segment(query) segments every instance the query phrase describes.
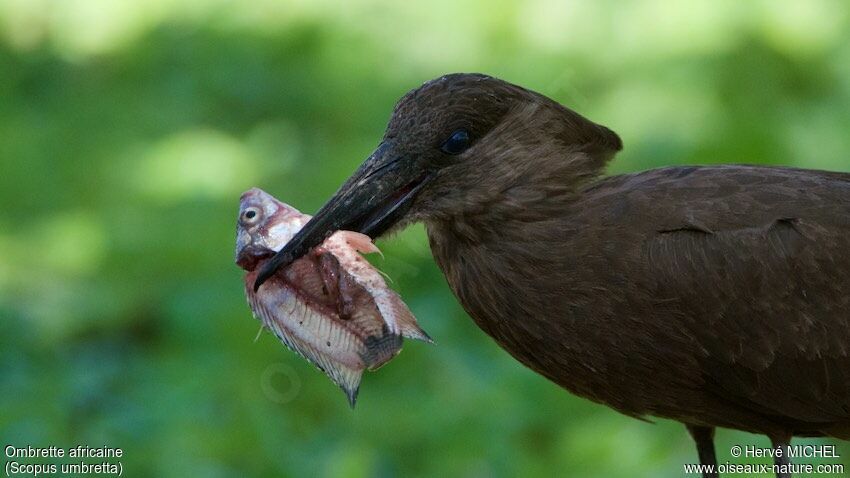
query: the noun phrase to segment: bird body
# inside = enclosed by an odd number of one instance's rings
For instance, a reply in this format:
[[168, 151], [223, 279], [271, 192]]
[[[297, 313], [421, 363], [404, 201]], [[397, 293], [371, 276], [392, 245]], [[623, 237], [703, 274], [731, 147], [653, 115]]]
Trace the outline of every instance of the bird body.
[[[835, 214], [838, 205], [850, 213], [850, 174], [764, 167], [720, 166], [667, 168], [589, 181], [563, 200], [561, 214], [533, 222], [511, 214], [501, 218], [493, 236], [464, 237], [470, 226], [426, 221], [432, 251], [454, 293], [477, 324], [522, 363], [574, 393], [609, 406], [631, 416], [662, 416], [691, 424], [729, 427], [776, 436], [787, 434], [847, 436], [850, 431], [850, 256], [850, 215]], [[534, 200], [517, 206], [523, 210], [534, 209]], [[455, 220], [485, 221], [477, 216]]]
[[[604, 178], [606, 164], [623, 146], [617, 134], [540, 94], [483, 74], [453, 74], [435, 79], [406, 94], [397, 104], [380, 145], [315, 216], [260, 272], [255, 287], [340, 228], [375, 236], [414, 222], [424, 222], [434, 257], [456, 296], [477, 325], [519, 361], [570, 391], [635, 417], [660, 416], [683, 422], [695, 439], [702, 464], [714, 464], [713, 427], [726, 427], [767, 434], [777, 448], [788, 444], [792, 435], [850, 437], [850, 173], [749, 166], [672, 167]], [[787, 457], [776, 457], [777, 475], [788, 476]]]

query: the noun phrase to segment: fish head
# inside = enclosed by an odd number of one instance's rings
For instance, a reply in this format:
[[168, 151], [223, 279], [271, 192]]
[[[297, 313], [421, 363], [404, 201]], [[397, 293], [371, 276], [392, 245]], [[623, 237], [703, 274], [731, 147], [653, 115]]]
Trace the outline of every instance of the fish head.
[[264, 259], [272, 256], [284, 246], [311, 217], [301, 213], [294, 208], [278, 200], [268, 193], [258, 188], [252, 188], [241, 195], [237, 226], [236, 255], [236, 264], [248, 272], [254, 270], [259, 262]]

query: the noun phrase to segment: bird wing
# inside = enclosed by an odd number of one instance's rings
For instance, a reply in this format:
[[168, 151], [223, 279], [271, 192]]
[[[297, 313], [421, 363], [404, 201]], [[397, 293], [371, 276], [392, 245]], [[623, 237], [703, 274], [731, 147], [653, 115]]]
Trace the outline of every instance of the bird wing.
[[718, 167], [666, 173], [674, 181], [651, 190], [644, 199], [650, 201], [663, 220], [649, 235], [643, 251], [656, 298], [671, 304], [691, 337], [700, 360], [707, 388], [757, 412], [805, 424], [845, 422], [850, 418], [850, 175], [803, 170], [745, 167]]

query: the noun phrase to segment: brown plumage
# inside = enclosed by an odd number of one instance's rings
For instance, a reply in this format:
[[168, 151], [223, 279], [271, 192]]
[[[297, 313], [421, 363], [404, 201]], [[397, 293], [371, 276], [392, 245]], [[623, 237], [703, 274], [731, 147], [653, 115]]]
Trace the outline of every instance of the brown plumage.
[[381, 145], [259, 276], [258, 285], [277, 267], [288, 264], [336, 229], [352, 229], [374, 236], [418, 220], [425, 223], [433, 254], [457, 297], [474, 321], [519, 361], [572, 392], [634, 417], [657, 416], [682, 421], [695, 437], [702, 462], [714, 462], [713, 427], [729, 427], [768, 435], [777, 447], [787, 443], [792, 435], [850, 438], [850, 174], [786, 168], [745, 166], [675, 167], [602, 178], [607, 161], [622, 147], [618, 135], [541, 95], [485, 75], [457, 74], [440, 77], [407, 94], [397, 105]]

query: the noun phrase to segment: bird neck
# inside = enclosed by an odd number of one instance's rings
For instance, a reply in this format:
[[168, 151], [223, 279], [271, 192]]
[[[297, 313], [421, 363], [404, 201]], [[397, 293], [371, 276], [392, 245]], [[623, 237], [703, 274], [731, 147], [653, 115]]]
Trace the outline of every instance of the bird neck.
[[[546, 375], [546, 368], [537, 362], [544, 357], [544, 353], [526, 353], [528, 343], [540, 343], [540, 338], [551, 332], [552, 325], [545, 323], [546, 315], [537, 312], [554, 298], [553, 287], [564, 287], [555, 280], [545, 279], [549, 274], [547, 262], [552, 262], [551, 252], [525, 234], [534, 235], [544, 223], [524, 223], [518, 220], [509, 220], [498, 227], [467, 221], [448, 223], [425, 222], [433, 256], [457, 299], [477, 326], [524, 364]], [[569, 334], [550, 333], [551, 338], [557, 336], [565, 343], [572, 339]], [[541, 348], [556, 350], [554, 346]]]
[[[546, 270], [554, 265], [553, 246], [566, 246], [581, 226], [568, 218], [575, 216], [577, 192], [564, 190], [543, 200], [522, 202], [510, 201], [492, 205], [487, 213], [459, 215], [448, 220], [426, 220], [425, 224], [433, 256], [456, 296], [481, 327], [487, 330], [487, 325], [478, 320], [495, 319], [517, 313], [525, 301], [542, 301], [551, 292], [542, 287], [547, 283], [540, 277], [546, 275]], [[528, 287], [523, 298], [515, 297], [521, 284]]]

